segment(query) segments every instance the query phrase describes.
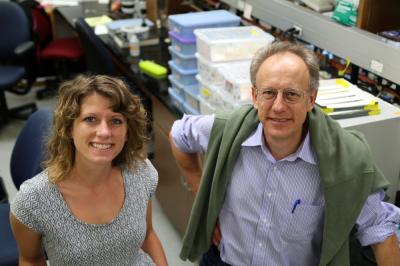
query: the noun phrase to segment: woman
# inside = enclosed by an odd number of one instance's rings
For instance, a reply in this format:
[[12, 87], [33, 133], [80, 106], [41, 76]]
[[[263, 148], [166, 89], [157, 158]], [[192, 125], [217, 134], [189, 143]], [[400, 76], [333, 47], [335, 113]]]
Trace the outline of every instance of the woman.
[[45, 163], [46, 169], [41, 173], [23, 184], [11, 206], [11, 224], [20, 252], [20, 265], [46, 265], [43, 247], [51, 265], [155, 265], [168, 265], [160, 242], [152, 227], [151, 204], [150, 199], [156, 188], [158, 178], [156, 170], [146, 158], [144, 150], [148, 139], [146, 130], [147, 122], [146, 114], [138, 97], [131, 94], [126, 86], [121, 80], [105, 76], [81, 76], [60, 86], [59, 101], [55, 111], [52, 133], [48, 142], [48, 159]]

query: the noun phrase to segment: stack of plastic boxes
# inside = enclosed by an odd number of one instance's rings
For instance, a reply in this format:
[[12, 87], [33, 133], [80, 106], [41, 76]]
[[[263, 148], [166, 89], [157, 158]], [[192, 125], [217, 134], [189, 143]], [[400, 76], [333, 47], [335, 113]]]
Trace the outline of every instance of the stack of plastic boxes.
[[251, 26], [238, 27], [211, 29], [198, 29], [194, 31], [197, 41], [198, 74], [196, 78], [199, 82], [200, 99], [199, 100], [200, 112], [204, 114], [214, 113], [217, 110], [231, 109], [241, 104], [251, 102], [251, 97], [250, 66], [251, 60], [257, 50], [273, 42], [274, 37], [257, 27]]
[[239, 25], [240, 21], [239, 17], [224, 10], [216, 10], [214, 11], [198, 12], [174, 15], [168, 16], [169, 30], [169, 34], [171, 42], [169, 49], [172, 59], [169, 63], [171, 74], [169, 78], [171, 86], [168, 90], [173, 105], [183, 112], [194, 114], [198, 114], [200, 110], [199, 101], [199, 92], [198, 81], [196, 80], [197, 68], [197, 60], [195, 55], [196, 51], [196, 38], [193, 30], [203, 28], [228, 27], [233, 27]]

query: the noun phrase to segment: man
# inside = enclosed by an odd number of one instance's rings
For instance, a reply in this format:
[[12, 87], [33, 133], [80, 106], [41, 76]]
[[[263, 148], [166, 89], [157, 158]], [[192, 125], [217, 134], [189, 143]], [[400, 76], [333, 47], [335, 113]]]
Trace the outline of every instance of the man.
[[[181, 258], [195, 260], [204, 252], [199, 265], [349, 265], [349, 244], [354, 234], [364, 246], [371, 245], [379, 265], [399, 265], [400, 254], [394, 228], [400, 221], [399, 209], [390, 204], [382, 202], [387, 181], [373, 163], [370, 151], [365, 139], [358, 133], [343, 130], [337, 123], [326, 116], [314, 105], [319, 84], [319, 63], [313, 52], [301, 45], [284, 42], [278, 42], [259, 51], [253, 59], [250, 70], [251, 75], [253, 106], [245, 106], [229, 114], [218, 114], [214, 116], [185, 116], [174, 124], [171, 131], [172, 149], [177, 162], [193, 189], [197, 194], [181, 252]], [[205, 163], [202, 169], [199, 158], [199, 153], [205, 153]]]

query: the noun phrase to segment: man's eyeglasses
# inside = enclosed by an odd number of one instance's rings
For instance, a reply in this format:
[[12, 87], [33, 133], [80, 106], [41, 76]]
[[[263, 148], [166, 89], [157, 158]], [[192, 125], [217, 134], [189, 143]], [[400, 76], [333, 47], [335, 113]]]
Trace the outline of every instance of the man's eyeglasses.
[[304, 98], [306, 94], [304, 91], [295, 89], [287, 88], [288, 89], [283, 89], [277, 90], [279, 89], [269, 88], [258, 88], [260, 89], [256, 89], [257, 94], [259, 99], [262, 101], [267, 101], [274, 100], [277, 96], [280, 90], [281, 92], [282, 92], [284, 101], [289, 104], [295, 104], [299, 102]]

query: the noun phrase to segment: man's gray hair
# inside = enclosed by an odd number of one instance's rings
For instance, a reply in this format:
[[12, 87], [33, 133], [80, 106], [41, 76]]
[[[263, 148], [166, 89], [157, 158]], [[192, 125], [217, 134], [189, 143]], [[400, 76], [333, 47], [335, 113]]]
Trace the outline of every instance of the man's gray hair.
[[250, 76], [253, 87], [256, 87], [256, 76], [259, 69], [262, 63], [268, 58], [276, 54], [289, 52], [294, 54], [300, 57], [305, 63], [308, 69], [310, 79], [309, 90], [318, 90], [319, 84], [319, 61], [314, 52], [303, 45], [289, 42], [285, 41], [278, 41], [262, 48], [257, 51], [252, 60], [250, 68]]

